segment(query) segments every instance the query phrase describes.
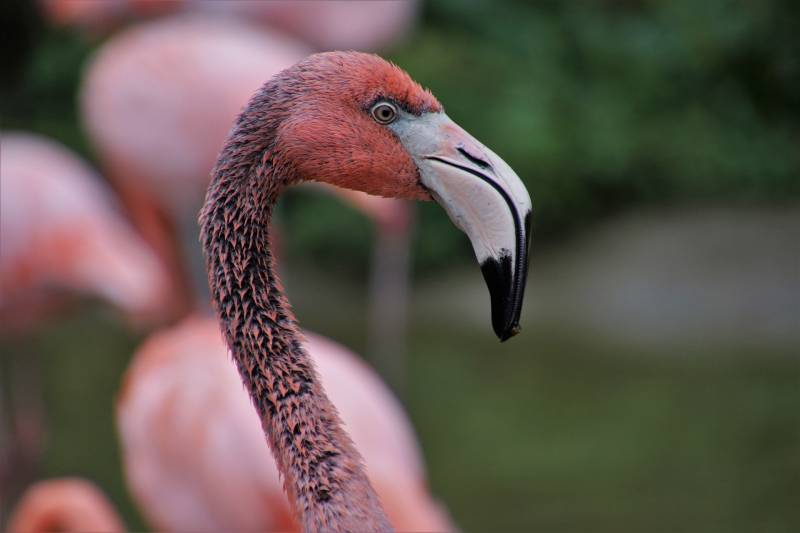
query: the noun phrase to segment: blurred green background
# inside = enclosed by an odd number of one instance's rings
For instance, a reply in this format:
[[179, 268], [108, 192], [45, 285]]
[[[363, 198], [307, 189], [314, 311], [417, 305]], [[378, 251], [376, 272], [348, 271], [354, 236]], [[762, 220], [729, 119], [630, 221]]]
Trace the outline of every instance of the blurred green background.
[[[423, 4], [420, 25], [406, 43], [385, 53], [435, 93], [453, 119], [497, 152], [525, 179], [534, 201], [534, 251], [523, 335], [499, 346], [490, 332], [483, 287], [467, 241], [435, 204], [418, 205], [414, 241], [414, 286], [410, 319], [407, 386], [402, 394], [424, 449], [432, 488], [464, 531], [531, 530], [558, 531], [800, 531], [800, 258], [800, 4], [790, 0], [748, 1], [634, 0], [563, 2], [437, 0]], [[131, 529], [144, 527], [123, 486], [112, 418], [112, 400], [130, 355], [141, 340], [104, 308], [88, 301], [77, 314], [43, 327], [35, 336], [1, 340], [2, 356], [38, 353], [48, 423], [45, 456], [35, 476], [80, 475], [96, 480], [117, 503]], [[302, 324], [365, 354], [366, 286], [371, 228], [367, 221], [326, 196], [294, 192], [281, 205], [288, 289]], [[67, 30], [47, 28], [24, 3], [6, 2], [3, 7], [26, 16], [4, 17], [8, 45], [3, 51], [2, 128], [23, 129], [55, 137], [91, 160], [93, 155], [80, 129], [75, 101], [83, 63], [98, 44]], [[631, 240], [674, 251], [638, 264], [629, 247]], [[643, 297], [643, 313], [626, 304]], [[627, 291], [634, 295], [620, 304], [612, 299]], [[731, 304], [726, 298], [742, 289], [744, 296]], [[685, 336], [684, 314], [696, 330]], [[695, 221], [709, 238], [698, 239]]]

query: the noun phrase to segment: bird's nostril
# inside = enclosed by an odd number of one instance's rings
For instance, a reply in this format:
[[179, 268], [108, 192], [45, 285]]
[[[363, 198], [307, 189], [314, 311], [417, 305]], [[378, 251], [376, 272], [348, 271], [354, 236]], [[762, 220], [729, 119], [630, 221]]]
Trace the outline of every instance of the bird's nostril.
[[471, 154], [461, 146], [457, 146], [457, 151], [460, 153], [470, 161], [475, 164], [482, 168], [491, 168], [490, 164], [484, 160]]

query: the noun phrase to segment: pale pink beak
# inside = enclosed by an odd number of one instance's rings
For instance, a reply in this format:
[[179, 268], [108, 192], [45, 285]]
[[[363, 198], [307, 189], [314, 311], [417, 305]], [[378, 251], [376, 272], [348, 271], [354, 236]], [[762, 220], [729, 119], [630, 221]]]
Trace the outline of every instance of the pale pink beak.
[[392, 128], [418, 165], [422, 183], [447, 212], [454, 224], [468, 235], [491, 295], [493, 329], [502, 342], [520, 332], [519, 323], [527, 273], [530, 242], [530, 227], [531, 201], [525, 186], [516, 174], [502, 159], [456, 124], [443, 113], [430, 113], [400, 121]]

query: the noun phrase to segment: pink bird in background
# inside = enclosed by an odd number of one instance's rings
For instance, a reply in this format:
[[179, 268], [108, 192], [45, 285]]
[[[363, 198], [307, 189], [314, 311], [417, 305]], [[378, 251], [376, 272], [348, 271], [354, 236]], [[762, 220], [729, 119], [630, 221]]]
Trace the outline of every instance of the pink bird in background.
[[410, 33], [417, 19], [418, 4], [417, 0], [392, 0], [375, 2], [314, 0], [310, 1], [270, 1], [266, 2], [241, 0], [225, 2], [207, 2], [196, 0], [185, 0], [186, 9], [199, 9], [228, 14], [258, 21], [273, 28], [292, 34], [311, 44], [318, 50], [351, 49], [366, 51], [382, 50], [402, 40]]
[[126, 205], [136, 226], [169, 268], [176, 299], [184, 314], [196, 306], [196, 288], [206, 286], [197, 282], [197, 272], [201, 271], [196, 218], [209, 178], [210, 170], [234, 118], [263, 80], [300, 59], [309, 50], [294, 41], [267, 33], [235, 20], [216, 21], [209, 17], [183, 16], [161, 19], [122, 31], [102, 46], [87, 66], [80, 97], [84, 128], [107, 174]]
[[[185, 531], [275, 531], [297, 530], [273, 458], [264, 452], [264, 439], [259, 420], [212, 317], [190, 317], [175, 327], [157, 333], [138, 349], [128, 370], [117, 403], [117, 418], [126, 476], [133, 497], [152, 526], [160, 530]], [[347, 429], [364, 458], [368, 475], [397, 531], [453, 531], [453, 525], [444, 509], [429, 494], [422, 457], [411, 425], [398, 401], [372, 370], [348, 349], [314, 334], [307, 334], [305, 343], [331, 399], [335, 403]]]
[[1, 135], [2, 151], [0, 210], [0, 240], [2, 247], [0, 258], [0, 319], [4, 330], [29, 327], [49, 311], [63, 303], [65, 295], [96, 297], [111, 304], [133, 320], [155, 322], [169, 306], [166, 274], [159, 261], [120, 212], [113, 195], [99, 176], [83, 161], [57, 142], [32, 134], [13, 132]]
[[63, 478], [43, 481], [36, 483], [27, 489], [13, 511], [6, 526], [8, 533], [42, 533], [54, 531], [69, 532], [93, 532], [114, 533], [123, 531], [124, 527], [115, 509], [100, 489], [90, 482], [79, 478]]
[[80, 101], [84, 127], [109, 176], [117, 186], [127, 188], [138, 184], [171, 214], [195, 216], [209, 180], [210, 170], [234, 119], [264, 80], [305, 57], [311, 50], [298, 42], [235, 20], [196, 16], [182, 16], [161, 19], [124, 30], [105, 43], [87, 65], [81, 90]]
[[173, 12], [210, 12], [218, 17], [224, 16], [256, 21], [275, 30], [294, 35], [314, 46], [317, 50], [340, 49], [355, 49], [365, 51], [382, 50], [401, 40], [409, 34], [415, 24], [419, 8], [417, 0], [350, 1], [316, 0], [296, 1], [292, 0], [280, 1], [227, 0], [223, 1], [177, 0], [40, 0], [46, 15], [53, 24], [75, 26], [94, 34], [106, 33], [127, 21], [145, 19]]

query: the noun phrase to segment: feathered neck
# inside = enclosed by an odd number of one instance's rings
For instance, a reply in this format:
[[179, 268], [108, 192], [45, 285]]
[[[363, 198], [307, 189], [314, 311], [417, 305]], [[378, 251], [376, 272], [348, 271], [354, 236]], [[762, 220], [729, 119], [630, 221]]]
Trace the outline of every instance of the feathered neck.
[[311, 360], [304, 349], [296, 320], [278, 278], [270, 247], [269, 230], [272, 207], [283, 187], [297, 179], [290, 161], [286, 161], [275, 143], [277, 129], [288, 113], [285, 96], [273, 81], [262, 88], [239, 118], [214, 170], [200, 219], [202, 244], [204, 249], [212, 298], [225, 339], [245, 385], [260, 416], [262, 425], [295, 512], [305, 531], [384, 531], [392, 529], [366, 475], [362, 460], [343, 428], [337, 412], [325, 394]]

